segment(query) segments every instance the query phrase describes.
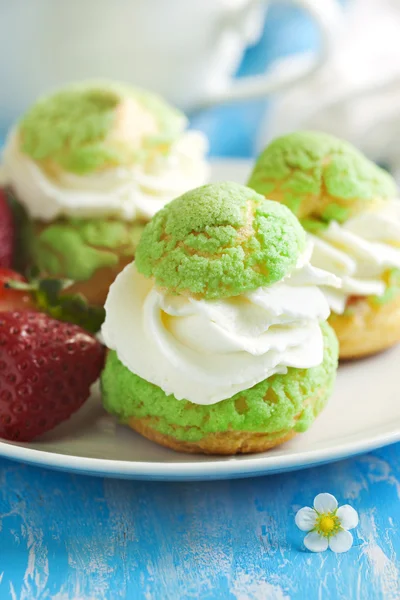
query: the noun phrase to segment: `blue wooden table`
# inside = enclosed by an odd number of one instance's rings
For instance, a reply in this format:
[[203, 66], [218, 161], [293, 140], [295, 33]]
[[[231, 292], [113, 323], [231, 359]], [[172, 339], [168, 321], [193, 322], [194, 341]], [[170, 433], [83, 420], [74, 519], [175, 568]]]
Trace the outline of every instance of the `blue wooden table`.
[[[1, 461], [0, 511], [2, 528], [0, 535], [0, 597], [22, 600], [96, 600], [125, 598], [153, 600], [220, 599], [251, 600], [398, 600], [400, 596], [400, 445], [394, 445], [384, 450], [314, 469], [261, 478], [205, 483], [153, 483], [99, 479], [52, 472]], [[302, 545], [302, 533], [295, 528], [293, 520], [296, 509], [311, 502], [319, 491], [328, 491], [336, 495], [340, 502], [349, 502], [360, 512], [360, 524], [355, 533], [355, 546], [344, 555], [308, 553]]]
[[[201, 483], [152, 483], [98, 479], [53, 472], [0, 460], [0, 600], [103, 600], [123, 598], [152, 600], [217, 599], [258, 600], [399, 600], [400, 594], [400, 444], [370, 454], [326, 466], [282, 475], [243, 480]], [[300, 507], [311, 504], [315, 495], [325, 491], [333, 493], [341, 503], [351, 503], [360, 513], [360, 525], [355, 532], [355, 545], [346, 555], [311, 554], [302, 547], [303, 534], [294, 527], [294, 514]], [[266, 108], [265, 103], [258, 102], [243, 106], [216, 109], [193, 119], [193, 124], [210, 134], [213, 154], [247, 156], [252, 154], [254, 136], [260, 119]], [[293, 48], [293, 29], [299, 16], [295, 14], [287, 21], [284, 6], [271, 11], [262, 43], [248, 53], [241, 70], [242, 74], [260, 71], [277, 55], [288, 51], [282, 40], [291, 39], [291, 49], [301, 49], [313, 44], [313, 32], [304, 24]]]

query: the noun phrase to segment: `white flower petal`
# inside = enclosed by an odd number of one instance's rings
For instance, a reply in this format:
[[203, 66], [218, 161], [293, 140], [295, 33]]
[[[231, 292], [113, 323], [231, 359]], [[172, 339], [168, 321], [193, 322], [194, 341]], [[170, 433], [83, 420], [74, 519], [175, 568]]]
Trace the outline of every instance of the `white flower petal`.
[[328, 493], [320, 493], [315, 497], [314, 502], [314, 506], [315, 510], [319, 513], [329, 513], [333, 512], [337, 509], [338, 505], [336, 498], [332, 495]]
[[345, 530], [341, 530], [334, 536], [329, 539], [329, 546], [332, 551], [336, 553], [340, 553], [347, 552], [351, 547], [353, 543], [353, 537], [351, 533]]
[[302, 507], [297, 513], [295, 517], [295, 522], [298, 528], [303, 531], [310, 531], [314, 528], [316, 521], [317, 517], [317, 513], [313, 508], [307, 507]]
[[314, 531], [307, 534], [304, 539], [304, 544], [309, 551], [316, 552], [322, 552], [328, 549], [328, 539], [320, 535], [315, 531]]
[[357, 511], [349, 505], [343, 505], [338, 509], [336, 514], [340, 521], [342, 528], [346, 530], [349, 530], [357, 527], [359, 520]]

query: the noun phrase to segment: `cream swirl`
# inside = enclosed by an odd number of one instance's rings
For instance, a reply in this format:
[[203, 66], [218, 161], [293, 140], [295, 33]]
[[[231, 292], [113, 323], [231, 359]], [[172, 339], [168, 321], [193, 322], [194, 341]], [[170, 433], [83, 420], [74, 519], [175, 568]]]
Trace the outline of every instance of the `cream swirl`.
[[174, 198], [191, 189], [207, 182], [209, 174], [209, 170], [205, 157], [207, 150], [207, 140], [200, 131], [185, 131], [172, 146], [167, 156], [159, 155], [145, 164], [139, 163], [129, 167], [120, 166], [107, 169], [97, 173], [81, 176], [61, 171], [54, 180], [36, 164], [31, 158], [20, 151], [17, 135], [15, 131], [10, 134], [3, 153], [2, 182], [11, 186], [20, 200], [33, 218], [49, 222], [61, 216], [88, 218], [99, 218], [113, 215], [125, 220], [142, 219], [148, 220], [166, 204]]
[[308, 251], [292, 273], [280, 282], [233, 298], [209, 301], [180, 296], [172, 296], [155, 287], [153, 282], [145, 278], [137, 271], [134, 263], [126, 267], [111, 287], [106, 304], [106, 319], [101, 332], [107, 346], [116, 351], [121, 362], [132, 372], [158, 386], [167, 394], [174, 394], [178, 400], [186, 399], [194, 403], [207, 405], [221, 401], [277, 373], [286, 373], [288, 367], [309, 368], [321, 364], [323, 357], [323, 341], [319, 322], [330, 316], [328, 303], [317, 285], [339, 285], [335, 277], [309, 265]]
[[360, 214], [350, 219], [341, 225], [336, 222], [332, 222], [329, 227], [320, 233], [318, 237], [311, 235], [314, 246], [311, 262], [314, 266], [330, 272], [340, 278], [341, 284], [340, 289], [323, 288], [332, 310], [340, 315], [344, 312], [348, 298], [352, 296], [380, 296], [384, 294], [386, 286], [383, 276], [390, 269], [400, 269], [400, 200], [393, 200], [383, 203], [374, 210]]

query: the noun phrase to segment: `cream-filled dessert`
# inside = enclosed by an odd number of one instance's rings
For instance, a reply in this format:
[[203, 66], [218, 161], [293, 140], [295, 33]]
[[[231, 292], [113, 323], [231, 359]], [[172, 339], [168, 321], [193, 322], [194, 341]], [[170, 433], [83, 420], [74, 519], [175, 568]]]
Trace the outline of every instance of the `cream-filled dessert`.
[[339, 339], [341, 358], [354, 358], [382, 350], [400, 341], [400, 203], [396, 183], [388, 173], [374, 164], [348, 143], [321, 132], [297, 132], [275, 140], [260, 154], [248, 183], [251, 187], [268, 198], [287, 205], [301, 221], [314, 245], [311, 263], [340, 277], [341, 286], [338, 290], [324, 289], [332, 310], [330, 321]]
[[330, 311], [322, 286], [340, 286], [338, 277], [310, 265], [312, 247], [298, 221], [286, 207], [266, 200], [248, 188], [231, 182], [199, 187], [176, 199], [156, 215], [146, 227], [139, 243], [135, 262], [125, 267], [112, 285], [105, 305], [106, 317], [102, 330], [103, 340], [111, 351], [102, 378], [103, 401], [106, 409], [147, 437], [177, 450], [227, 454], [265, 450], [306, 429], [324, 405], [331, 391], [337, 364], [337, 340], [326, 322]]
[[153, 94], [111, 82], [90, 82], [70, 86], [38, 101], [23, 117], [9, 134], [3, 154], [2, 183], [10, 188], [34, 222], [35, 257], [39, 267], [46, 274], [71, 278], [83, 283], [86, 294], [92, 290], [100, 304], [104, 299], [109, 285], [121, 268], [132, 259], [143, 226], [155, 213], [176, 196], [205, 182], [208, 177], [208, 166], [206, 161], [207, 141], [202, 133], [188, 130], [185, 116]]

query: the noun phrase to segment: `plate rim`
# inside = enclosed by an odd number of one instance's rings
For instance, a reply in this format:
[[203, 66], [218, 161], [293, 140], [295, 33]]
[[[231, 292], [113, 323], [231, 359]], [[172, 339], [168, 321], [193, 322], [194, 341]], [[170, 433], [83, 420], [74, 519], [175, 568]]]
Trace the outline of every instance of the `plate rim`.
[[174, 481], [220, 479], [230, 477], [238, 477], [259, 476], [280, 473], [291, 470], [310, 467], [347, 458], [400, 441], [400, 427], [393, 431], [381, 433], [367, 439], [353, 440], [333, 448], [305, 450], [286, 456], [251, 455], [245, 460], [235, 460], [235, 457], [229, 457], [225, 460], [218, 460], [203, 462], [146, 462], [78, 456], [36, 449], [2, 441], [0, 445], [0, 455], [4, 458], [20, 461], [28, 464], [52, 469], [106, 477], [117, 477], [127, 479], [145, 479], [158, 481], [167, 480]]

